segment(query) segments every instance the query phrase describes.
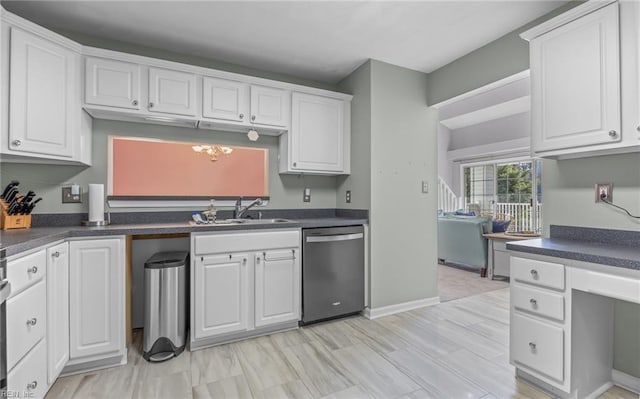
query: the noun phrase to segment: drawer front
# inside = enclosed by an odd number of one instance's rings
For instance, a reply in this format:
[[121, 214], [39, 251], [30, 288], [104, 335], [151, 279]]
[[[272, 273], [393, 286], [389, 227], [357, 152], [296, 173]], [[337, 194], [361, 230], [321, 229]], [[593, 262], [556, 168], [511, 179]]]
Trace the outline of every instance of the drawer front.
[[534, 260], [511, 256], [511, 277], [520, 282], [561, 290], [565, 289], [565, 270], [564, 265], [560, 264]]
[[46, 366], [47, 362], [46, 351], [46, 343], [43, 339], [15, 368], [8, 373], [7, 380], [7, 387], [8, 391], [15, 395], [20, 395], [13, 397], [30, 398], [43, 398], [47, 390], [47, 371]]
[[7, 267], [7, 278], [11, 284], [11, 297], [16, 295], [29, 286], [34, 284], [39, 281], [45, 276], [46, 270], [46, 250], [42, 250], [35, 253], [8, 262]]
[[42, 281], [20, 294], [8, 300], [6, 307], [7, 333], [7, 369], [9, 370], [20, 361], [21, 358], [39, 341], [44, 337], [46, 322], [46, 283]]
[[299, 230], [285, 230], [281, 231], [273, 231], [247, 232], [220, 234], [192, 234], [194, 242], [194, 249], [196, 254], [207, 254], [226, 253], [241, 252], [271, 248], [292, 248], [299, 247], [301, 238]]
[[564, 299], [563, 295], [542, 290], [518, 285], [511, 285], [511, 302], [514, 308], [542, 316], [562, 321], [564, 320]]
[[512, 362], [525, 366], [539, 373], [552, 378], [560, 382], [564, 381], [564, 332], [562, 328], [555, 326], [524, 316], [514, 313], [511, 318], [510, 341], [510, 353]]

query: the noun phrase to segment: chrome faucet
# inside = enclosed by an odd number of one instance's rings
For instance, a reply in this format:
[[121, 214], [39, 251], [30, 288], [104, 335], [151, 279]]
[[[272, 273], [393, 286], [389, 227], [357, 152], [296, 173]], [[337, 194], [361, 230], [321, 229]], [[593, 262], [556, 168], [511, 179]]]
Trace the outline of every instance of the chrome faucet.
[[261, 198], [257, 198], [250, 203], [246, 206], [242, 208], [242, 197], [239, 197], [235, 204], [234, 213], [233, 219], [240, 219], [245, 213], [247, 211], [254, 206], [258, 206], [262, 205], [262, 200]]

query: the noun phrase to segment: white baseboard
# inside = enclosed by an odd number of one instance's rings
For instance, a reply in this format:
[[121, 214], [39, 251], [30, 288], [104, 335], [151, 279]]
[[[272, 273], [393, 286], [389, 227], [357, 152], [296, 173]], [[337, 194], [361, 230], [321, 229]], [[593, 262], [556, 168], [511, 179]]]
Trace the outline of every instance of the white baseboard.
[[609, 381], [601, 386], [601, 387], [597, 389], [593, 392], [587, 396], [584, 397], [584, 399], [596, 399], [609, 390], [614, 384], [613, 382]]
[[634, 392], [640, 395], [640, 378], [625, 373], [618, 370], [612, 369], [612, 379], [614, 384], [626, 389]]
[[441, 303], [438, 295], [437, 297], [428, 298], [397, 304], [385, 306], [377, 308], [371, 308], [367, 307], [363, 312], [364, 317], [370, 319], [374, 319], [389, 315], [434, 305]]

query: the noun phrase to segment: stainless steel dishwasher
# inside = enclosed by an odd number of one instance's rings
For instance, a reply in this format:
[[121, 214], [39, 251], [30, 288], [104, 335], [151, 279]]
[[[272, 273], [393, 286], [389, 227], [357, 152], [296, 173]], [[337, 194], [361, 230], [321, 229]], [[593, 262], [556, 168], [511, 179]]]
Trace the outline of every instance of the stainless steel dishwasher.
[[302, 279], [303, 283], [303, 313], [301, 325], [360, 312], [364, 309], [364, 227], [358, 226], [303, 229]]

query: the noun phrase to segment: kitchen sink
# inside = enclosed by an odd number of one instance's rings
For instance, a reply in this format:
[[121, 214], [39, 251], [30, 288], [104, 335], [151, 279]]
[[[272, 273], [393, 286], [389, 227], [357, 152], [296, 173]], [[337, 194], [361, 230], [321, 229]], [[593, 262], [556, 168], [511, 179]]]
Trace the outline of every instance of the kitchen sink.
[[248, 225], [263, 224], [292, 223], [292, 221], [288, 219], [276, 218], [271, 219], [220, 219], [216, 220], [212, 223], [204, 223], [198, 224], [193, 221], [190, 221], [190, 224], [194, 226], [222, 225], [229, 225], [248, 224]]

